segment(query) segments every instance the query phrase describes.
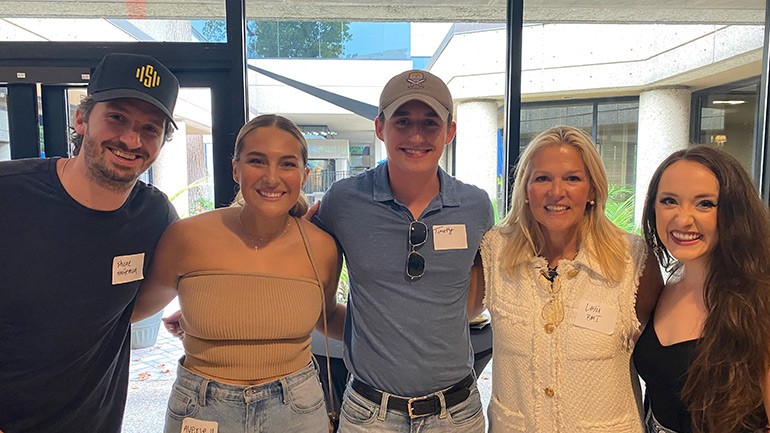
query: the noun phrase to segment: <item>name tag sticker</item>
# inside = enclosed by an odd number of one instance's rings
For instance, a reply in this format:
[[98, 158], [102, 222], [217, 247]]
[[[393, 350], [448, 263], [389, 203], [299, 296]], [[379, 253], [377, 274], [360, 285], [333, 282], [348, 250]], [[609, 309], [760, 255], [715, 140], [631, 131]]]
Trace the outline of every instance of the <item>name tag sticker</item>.
[[432, 227], [434, 244], [434, 251], [443, 250], [464, 249], [468, 249], [466, 227], [464, 224], [450, 224], [448, 225], [436, 225]]
[[574, 321], [574, 325], [599, 332], [609, 335], [613, 334], [618, 312], [617, 309], [610, 306], [589, 301], [583, 298], [577, 305], [576, 310], [576, 316]]
[[144, 278], [143, 273], [144, 258], [145, 254], [143, 253], [121, 256], [114, 256], [112, 270], [112, 284], [115, 285], [141, 280]]
[[218, 433], [218, 423], [214, 421], [206, 421], [187, 417], [183, 419], [181, 430], [181, 433]]

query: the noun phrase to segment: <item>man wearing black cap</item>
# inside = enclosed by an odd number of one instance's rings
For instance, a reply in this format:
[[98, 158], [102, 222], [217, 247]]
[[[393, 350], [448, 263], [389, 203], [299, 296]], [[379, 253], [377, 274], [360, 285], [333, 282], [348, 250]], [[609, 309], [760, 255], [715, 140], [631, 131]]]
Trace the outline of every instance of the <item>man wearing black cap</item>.
[[352, 376], [343, 401], [339, 433], [405, 433], [417, 431], [425, 433], [483, 433], [485, 421], [473, 371], [473, 352], [470, 345], [468, 318], [480, 313], [483, 295], [478, 250], [483, 234], [492, 226], [494, 218], [490, 200], [484, 191], [455, 179], [438, 166], [444, 147], [453, 140], [457, 124], [452, 120], [453, 102], [449, 89], [441, 79], [426, 71], [410, 70], [397, 75], [386, 84], [381, 94], [375, 133], [386, 145], [387, 162], [356, 176], [335, 182], [324, 196], [314, 222], [335, 237], [344, 252], [349, 272], [350, 289], [347, 308], [336, 308], [329, 320], [331, 328], [339, 328], [344, 314], [344, 361]]
[[0, 429], [6, 433], [29, 432], [120, 432], [127, 391], [130, 341], [129, 322], [137, 289], [147, 269], [159, 237], [177, 215], [164, 193], [137, 180], [150, 167], [175, 126], [172, 115], [179, 87], [178, 81], [166, 67], [150, 56], [127, 54], [108, 54], [94, 70], [88, 88], [88, 95], [78, 107], [72, 136], [75, 157], [66, 158], [17, 160], [0, 163], [0, 344]]

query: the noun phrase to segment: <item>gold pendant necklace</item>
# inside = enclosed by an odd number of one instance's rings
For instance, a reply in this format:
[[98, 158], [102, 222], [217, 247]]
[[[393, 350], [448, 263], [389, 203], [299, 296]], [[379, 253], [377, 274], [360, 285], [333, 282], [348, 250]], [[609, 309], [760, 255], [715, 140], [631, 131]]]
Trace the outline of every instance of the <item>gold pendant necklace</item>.
[[262, 248], [268, 245], [274, 241], [284, 236], [287, 232], [291, 225], [291, 217], [288, 218], [287, 223], [283, 230], [279, 235], [269, 239], [265, 242], [265, 238], [257, 237], [260, 242], [256, 242], [254, 238], [243, 222], [242, 217], [242, 210], [238, 216], [238, 221], [244, 232], [253, 246], [254, 250], [258, 250], [260, 247], [260, 243]]

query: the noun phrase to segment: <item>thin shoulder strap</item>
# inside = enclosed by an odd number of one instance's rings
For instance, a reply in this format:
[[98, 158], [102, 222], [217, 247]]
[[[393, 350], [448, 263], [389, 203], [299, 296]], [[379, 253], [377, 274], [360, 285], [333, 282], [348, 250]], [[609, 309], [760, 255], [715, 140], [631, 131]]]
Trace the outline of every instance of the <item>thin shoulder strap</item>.
[[328, 413], [330, 420], [336, 420], [337, 416], [334, 409], [334, 396], [332, 392], [332, 383], [330, 362], [329, 349], [327, 326], [327, 317], [324, 288], [324, 285], [320, 277], [308, 238], [302, 225], [302, 221], [300, 221], [295, 217], [301, 236], [313, 270], [316, 277], [317, 284], [320, 290], [324, 329], [326, 362], [327, 370], [327, 385], [329, 401], [329, 411]]
[[317, 283], [321, 291], [322, 298], [324, 297], [323, 288], [324, 290], [324, 285], [320, 277], [309, 240], [300, 220], [298, 222], [298, 218], [294, 217], [298, 227], [299, 227], [300, 233], [303, 240], [304, 246], [310, 261], [313, 270], [316, 278]]

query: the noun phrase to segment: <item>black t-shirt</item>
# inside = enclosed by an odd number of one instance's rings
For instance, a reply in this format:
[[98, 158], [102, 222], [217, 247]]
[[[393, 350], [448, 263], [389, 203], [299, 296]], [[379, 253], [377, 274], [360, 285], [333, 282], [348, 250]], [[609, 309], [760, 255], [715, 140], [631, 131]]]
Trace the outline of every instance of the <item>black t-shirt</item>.
[[95, 211], [79, 204], [66, 193], [57, 176], [55, 159], [31, 159], [0, 163], [0, 429], [6, 433], [89, 432], [120, 433], [127, 391], [130, 341], [130, 317], [142, 273], [146, 275], [156, 245], [163, 231], [178, 217], [166, 196], [154, 187], [138, 182], [124, 205], [116, 211]]
[[650, 404], [657, 421], [665, 427], [680, 433], [692, 433], [691, 415], [681, 398], [681, 392], [687, 377], [687, 371], [695, 352], [696, 345], [698, 340], [690, 340], [681, 342], [668, 346], [663, 346], [660, 342], [654, 328], [654, 313], [636, 344], [633, 355], [634, 362], [640, 377], [644, 380], [646, 389], [645, 398], [645, 404]]

